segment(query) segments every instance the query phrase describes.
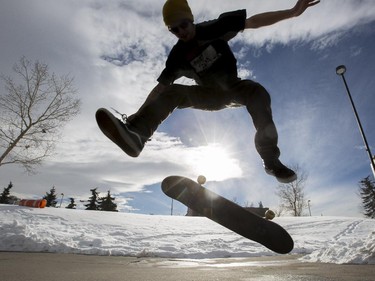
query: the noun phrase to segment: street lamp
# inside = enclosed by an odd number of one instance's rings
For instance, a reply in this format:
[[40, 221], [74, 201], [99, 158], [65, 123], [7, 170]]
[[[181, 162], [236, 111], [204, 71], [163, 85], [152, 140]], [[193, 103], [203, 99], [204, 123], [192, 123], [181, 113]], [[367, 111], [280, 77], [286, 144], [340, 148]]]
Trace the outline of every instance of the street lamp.
[[311, 211], [310, 204], [311, 200], [308, 200], [307, 204], [308, 203], [309, 214], [311, 217]]
[[337, 75], [341, 76], [342, 78], [347, 91], [348, 96], [352, 106], [357, 122], [361, 135], [365, 144], [366, 150], [370, 159], [371, 166], [374, 177], [375, 179], [375, 166], [374, 159], [369, 146], [362, 126], [356, 109], [353, 100], [348, 86], [345, 78], [344, 74], [346, 71], [346, 67], [343, 65], [339, 65], [341, 66], [336, 67], [336, 71]]
[[61, 193], [62, 198], [61, 196], [60, 206], [59, 206], [61, 209], [62, 202], [64, 197], [64, 193]]

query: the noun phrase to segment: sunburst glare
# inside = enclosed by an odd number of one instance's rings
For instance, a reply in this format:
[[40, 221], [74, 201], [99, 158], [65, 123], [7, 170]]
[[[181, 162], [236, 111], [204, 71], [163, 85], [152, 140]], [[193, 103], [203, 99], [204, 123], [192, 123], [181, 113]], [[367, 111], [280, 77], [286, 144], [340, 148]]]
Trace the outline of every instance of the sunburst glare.
[[231, 157], [230, 153], [223, 147], [220, 144], [215, 143], [205, 146], [201, 146], [196, 148], [189, 152], [188, 160], [188, 164], [192, 167], [193, 172], [198, 175], [204, 175], [207, 179], [207, 181], [222, 181], [229, 178], [238, 177], [242, 176], [242, 170], [237, 159]]

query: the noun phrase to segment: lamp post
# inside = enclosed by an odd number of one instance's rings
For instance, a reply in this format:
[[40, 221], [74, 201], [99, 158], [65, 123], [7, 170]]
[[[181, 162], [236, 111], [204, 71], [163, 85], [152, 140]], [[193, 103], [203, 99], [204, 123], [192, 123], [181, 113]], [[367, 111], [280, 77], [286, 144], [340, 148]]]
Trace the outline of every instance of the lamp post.
[[307, 204], [308, 203], [309, 214], [311, 217], [311, 211], [310, 204], [311, 200], [308, 200]]
[[366, 150], [370, 159], [371, 166], [374, 178], [375, 178], [375, 166], [374, 159], [369, 146], [364, 132], [355, 106], [349, 89], [344, 74], [346, 71], [346, 67], [343, 65], [339, 65], [341, 66], [336, 67], [336, 74], [342, 77], [345, 86], [347, 91], [348, 96], [352, 106], [357, 122], [361, 135], [365, 144]]
[[64, 193], [61, 193], [61, 197], [62, 195], [59, 208], [61, 208], [62, 202], [64, 197]]

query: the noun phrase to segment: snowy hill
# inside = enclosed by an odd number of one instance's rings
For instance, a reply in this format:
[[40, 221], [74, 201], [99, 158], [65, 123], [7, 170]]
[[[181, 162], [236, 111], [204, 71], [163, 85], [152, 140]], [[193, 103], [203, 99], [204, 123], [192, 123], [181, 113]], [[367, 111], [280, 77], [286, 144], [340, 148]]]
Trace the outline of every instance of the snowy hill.
[[[143, 257], [202, 258], [243, 257], [269, 255], [277, 255], [264, 247], [242, 237], [205, 218], [195, 217], [169, 216], [156, 216], [133, 214], [51, 208], [38, 209], [8, 205], [0, 205], [0, 251], [50, 252], [101, 255], [118, 255]], [[273, 220], [287, 229], [295, 240], [295, 247], [291, 254], [303, 254], [302, 260], [313, 262], [375, 264], [375, 220], [359, 218], [335, 217], [281, 217]]]

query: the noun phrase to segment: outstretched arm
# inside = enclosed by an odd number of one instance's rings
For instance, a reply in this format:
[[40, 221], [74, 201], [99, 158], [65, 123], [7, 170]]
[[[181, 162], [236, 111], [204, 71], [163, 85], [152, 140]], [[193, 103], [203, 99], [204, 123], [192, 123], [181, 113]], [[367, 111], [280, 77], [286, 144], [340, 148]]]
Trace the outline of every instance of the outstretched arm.
[[263, 13], [252, 16], [246, 20], [245, 25], [245, 29], [254, 28], [252, 29], [258, 28], [264, 26], [268, 26], [283, 20], [298, 16], [302, 14], [306, 9], [319, 3], [319, 0], [299, 0], [293, 8], [286, 10], [276, 11]]

